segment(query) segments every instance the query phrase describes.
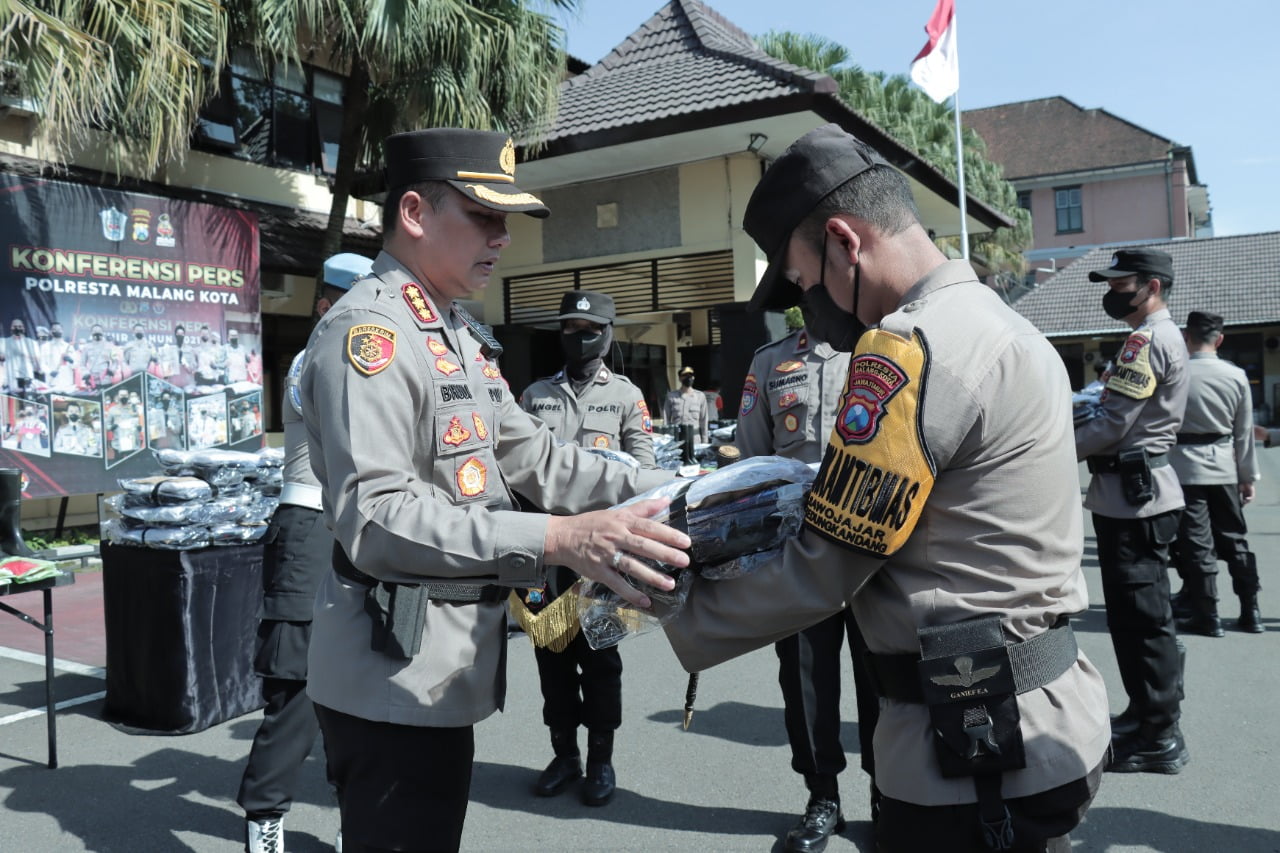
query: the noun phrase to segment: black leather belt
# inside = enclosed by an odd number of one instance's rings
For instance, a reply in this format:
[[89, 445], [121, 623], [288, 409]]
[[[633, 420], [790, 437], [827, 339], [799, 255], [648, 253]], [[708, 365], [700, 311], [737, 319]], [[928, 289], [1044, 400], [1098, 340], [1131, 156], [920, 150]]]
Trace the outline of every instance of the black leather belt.
[[1204, 433], [1178, 433], [1176, 437], [1176, 443], [1179, 445], [1206, 445], [1215, 444], [1230, 437], [1226, 434]]
[[[1086, 463], [1089, 472], [1094, 474], [1101, 473], [1119, 473], [1119, 461], [1118, 456], [1093, 456], [1087, 457]], [[1155, 455], [1148, 455], [1148, 467], [1153, 469], [1169, 465], [1169, 460], [1166, 453]]]
[[[1077, 660], [1078, 646], [1068, 620], [1064, 617], [1052, 628], [1026, 641], [1007, 646], [1017, 693], [1021, 694], [1051, 683], [1068, 670]], [[873, 654], [869, 652], [865, 654], [869, 673], [879, 696], [905, 702], [924, 703], [925, 699], [920, 681], [919, 656], [909, 654], [891, 655]]]
[[[461, 604], [474, 603], [494, 603], [504, 601], [509, 593], [509, 588], [492, 584], [482, 585], [431, 581], [417, 585], [425, 588], [430, 600]], [[335, 572], [341, 577], [351, 582], [369, 587], [384, 583], [393, 585], [416, 586], [412, 584], [395, 584], [381, 581], [357, 569], [339, 544], [334, 542], [332, 564]]]

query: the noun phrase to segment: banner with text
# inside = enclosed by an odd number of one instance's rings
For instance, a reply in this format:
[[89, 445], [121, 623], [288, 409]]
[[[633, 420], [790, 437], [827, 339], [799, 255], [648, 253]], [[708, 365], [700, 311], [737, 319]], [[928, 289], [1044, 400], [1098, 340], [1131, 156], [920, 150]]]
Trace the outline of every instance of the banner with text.
[[261, 338], [258, 221], [251, 212], [104, 188], [0, 173], [0, 227], [5, 255], [0, 278], [0, 467], [21, 469], [26, 498], [116, 491], [119, 478], [148, 475], [158, 470], [151, 448], [199, 449], [215, 447], [255, 450], [263, 445]]

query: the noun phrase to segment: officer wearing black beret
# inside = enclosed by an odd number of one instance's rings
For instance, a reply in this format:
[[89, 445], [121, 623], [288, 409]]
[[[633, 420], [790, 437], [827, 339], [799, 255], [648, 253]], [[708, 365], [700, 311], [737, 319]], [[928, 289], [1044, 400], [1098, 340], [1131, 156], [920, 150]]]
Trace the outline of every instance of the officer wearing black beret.
[[[505, 693], [506, 602], [510, 589], [541, 586], [548, 566], [564, 566], [605, 584], [642, 607], [649, 600], [623, 579], [623, 573], [666, 590], [672, 582], [622, 551], [683, 566], [689, 538], [649, 518], [663, 503], [643, 502], [632, 509], [597, 512], [671, 478], [666, 472], [633, 469], [558, 441], [548, 428], [519, 408], [498, 368], [499, 343], [454, 300], [476, 298], [488, 284], [509, 237], [507, 214], [547, 215], [547, 206], [516, 183], [515, 147], [504, 133], [436, 128], [391, 136], [386, 142], [388, 194], [384, 209], [384, 245], [368, 278], [361, 279], [318, 323], [309, 342], [299, 387], [313, 470], [321, 488], [325, 524], [333, 531], [332, 569], [319, 583], [308, 663], [308, 682], [341, 803], [345, 850], [458, 850], [466, 813], [474, 752], [473, 725], [503, 707]], [[512, 490], [561, 515], [521, 513], [511, 501]]]

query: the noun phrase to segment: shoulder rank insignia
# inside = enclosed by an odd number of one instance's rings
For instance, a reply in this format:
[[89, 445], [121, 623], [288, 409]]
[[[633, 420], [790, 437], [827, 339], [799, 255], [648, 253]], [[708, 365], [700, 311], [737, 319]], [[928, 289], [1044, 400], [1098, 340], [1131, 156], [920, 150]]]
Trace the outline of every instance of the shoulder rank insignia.
[[354, 367], [366, 375], [372, 376], [384, 370], [393, 360], [396, 347], [396, 332], [378, 325], [365, 324], [354, 326], [349, 330], [347, 340], [347, 355]]
[[482, 441], [487, 440], [489, 433], [488, 429], [481, 416], [477, 413], [472, 413], [472, 419], [477, 437]]
[[597, 435], [592, 443], [594, 447], [601, 448], [610, 448], [610, 441], [607, 435]]
[[797, 339], [795, 350], [796, 353], [800, 353], [806, 351], [809, 346], [809, 342], [807, 330], [801, 332]]
[[476, 457], [470, 457], [457, 469], [456, 480], [460, 493], [466, 497], [473, 497], [485, 491], [487, 479], [487, 467]]
[[428, 336], [427, 341], [427, 346], [430, 353], [437, 356], [442, 356], [448, 354], [449, 350], [446, 344], [433, 337]]
[[782, 373], [790, 373], [802, 368], [804, 366], [803, 362], [795, 360], [789, 360], [778, 364], [775, 368], [775, 372]]
[[427, 300], [420, 286], [416, 283], [410, 282], [401, 287], [403, 296], [416, 318], [423, 323], [437, 323], [439, 319]]
[[456, 415], [451, 418], [448, 428], [442, 437], [442, 441], [446, 444], [456, 447], [469, 440], [471, 436], [471, 432], [462, 425], [460, 417]]
[[438, 357], [435, 362], [435, 369], [444, 375], [448, 376], [462, 369], [459, 365], [444, 357]]

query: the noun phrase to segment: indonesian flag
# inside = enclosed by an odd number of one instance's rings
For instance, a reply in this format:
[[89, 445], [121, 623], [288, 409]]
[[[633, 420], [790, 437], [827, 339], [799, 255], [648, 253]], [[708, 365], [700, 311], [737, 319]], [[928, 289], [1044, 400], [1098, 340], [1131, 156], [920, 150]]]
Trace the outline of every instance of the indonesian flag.
[[939, 0], [925, 29], [929, 40], [911, 64], [910, 78], [930, 97], [940, 104], [959, 90], [959, 71], [954, 0]]

